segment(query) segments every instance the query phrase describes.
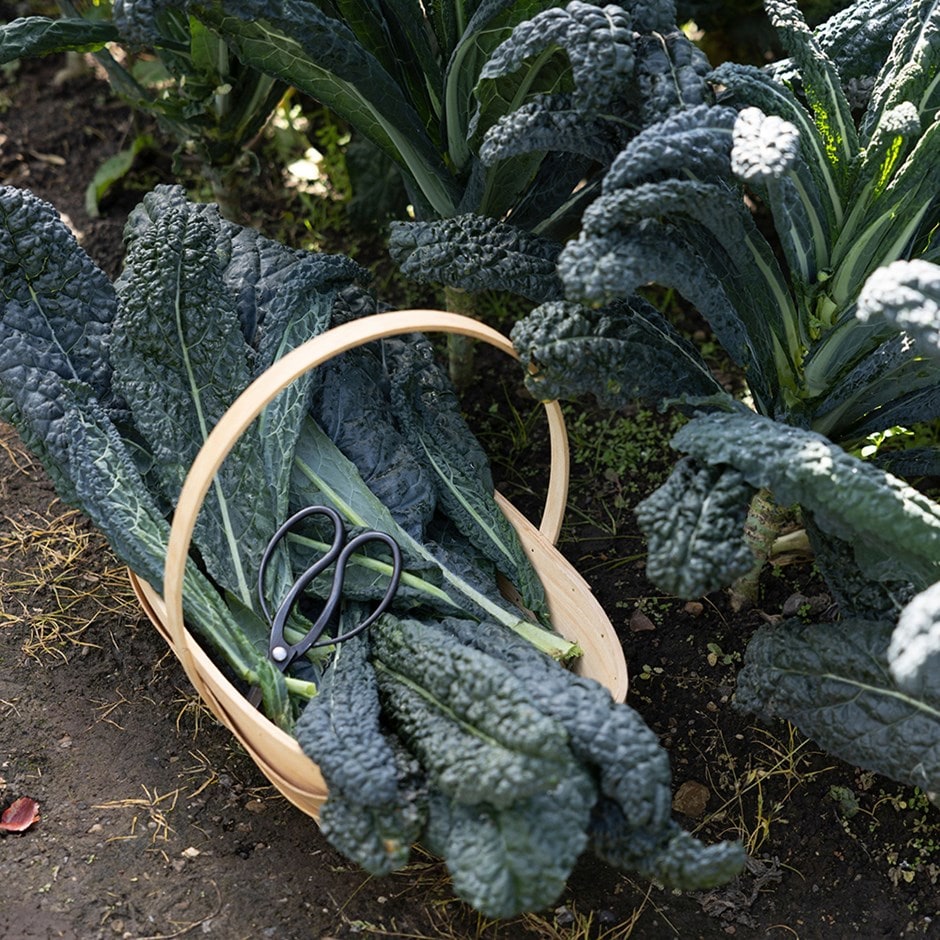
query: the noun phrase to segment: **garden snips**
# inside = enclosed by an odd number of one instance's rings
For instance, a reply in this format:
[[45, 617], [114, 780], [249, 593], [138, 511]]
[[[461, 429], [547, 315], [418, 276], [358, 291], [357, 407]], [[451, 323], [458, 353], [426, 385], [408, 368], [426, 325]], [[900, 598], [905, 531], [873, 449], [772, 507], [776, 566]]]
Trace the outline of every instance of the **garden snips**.
[[[313, 648], [333, 645], [349, 639], [364, 631], [387, 610], [397, 591], [402, 571], [402, 557], [399, 545], [389, 534], [380, 531], [366, 530], [349, 539], [342, 518], [333, 508], [314, 504], [298, 511], [280, 526], [266, 546], [259, 565], [257, 590], [261, 610], [270, 626], [268, 657], [282, 673], [297, 659]], [[321, 636], [331, 623], [337, 622], [342, 604], [347, 567], [353, 555], [368, 544], [376, 542], [383, 543], [391, 555], [391, 573], [386, 592], [372, 612], [353, 629], [318, 643]], [[268, 568], [278, 546], [298, 523], [313, 515], [322, 515], [332, 521], [334, 534], [331, 547], [299, 576], [272, 615], [266, 599], [265, 581]], [[322, 609], [304, 636], [293, 644], [285, 636], [285, 628], [293, 608], [311, 583], [333, 565], [334, 570], [329, 594]], [[261, 690], [256, 685], [248, 695], [248, 702], [257, 708], [261, 701]]]

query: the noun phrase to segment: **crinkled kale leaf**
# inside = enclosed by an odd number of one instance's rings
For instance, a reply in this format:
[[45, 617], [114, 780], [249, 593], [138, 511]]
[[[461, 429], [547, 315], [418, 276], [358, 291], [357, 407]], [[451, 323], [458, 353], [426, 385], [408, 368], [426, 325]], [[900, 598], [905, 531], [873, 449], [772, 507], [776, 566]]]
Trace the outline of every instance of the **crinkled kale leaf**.
[[847, 619], [835, 623], [808, 625], [796, 622], [761, 628], [748, 645], [744, 667], [738, 675], [735, 701], [741, 708], [771, 716], [782, 716], [797, 724], [803, 732], [846, 761], [880, 772], [930, 793], [940, 792], [940, 700], [935, 683], [912, 692], [901, 688], [892, 676], [886, 653], [892, 626], [890, 622]]

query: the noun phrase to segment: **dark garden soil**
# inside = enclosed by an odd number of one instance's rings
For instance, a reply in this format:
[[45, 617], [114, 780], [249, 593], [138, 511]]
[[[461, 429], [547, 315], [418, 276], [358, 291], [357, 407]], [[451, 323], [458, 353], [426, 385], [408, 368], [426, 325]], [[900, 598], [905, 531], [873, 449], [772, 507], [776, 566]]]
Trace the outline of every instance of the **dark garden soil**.
[[[622, 418], [635, 434], [602, 437], [603, 417], [572, 411], [574, 464], [570, 508], [560, 547], [590, 582], [618, 628], [631, 670], [630, 702], [660, 735], [673, 760], [677, 819], [706, 839], [742, 838], [751, 850], [747, 873], [720, 891], [678, 894], [584, 858], [555, 908], [509, 922], [487, 923], [451, 896], [443, 864], [419, 852], [408, 870], [383, 879], [370, 878], [331, 849], [312, 822], [280, 797], [222, 727], [200, 706], [175, 660], [135, 604], [124, 573], [90, 525], [60, 502], [41, 470], [8, 427], [0, 426], [0, 810], [24, 795], [40, 802], [42, 819], [24, 832], [0, 835], [0, 938], [246, 938], [388, 937], [695, 938], [940, 937], [940, 817], [918, 792], [844, 765], [783, 722], [764, 723], [733, 708], [735, 677], [747, 638], [759, 624], [789, 611], [819, 618], [830, 603], [808, 562], [773, 569], [758, 608], [735, 614], [722, 594], [689, 604], [661, 595], [643, 576], [643, 550], [630, 507], [662, 479], [668, 456], [661, 420], [641, 412]], [[62, 60], [25, 64], [0, 80], [0, 182], [29, 188], [65, 213], [91, 257], [112, 275], [120, 268], [122, 220], [141, 192], [124, 188], [107, 199], [94, 220], [84, 210], [84, 189], [99, 165], [136, 132], [132, 119], [92, 74], [55, 87], [51, 81]], [[538, 425], [512, 423], [532, 410], [514, 371], [485, 357], [479, 367], [487, 400], [470, 400], [505, 489], [528, 512], [535, 514], [545, 466]], [[169, 159], [157, 154], [135, 185], [169, 180]]]

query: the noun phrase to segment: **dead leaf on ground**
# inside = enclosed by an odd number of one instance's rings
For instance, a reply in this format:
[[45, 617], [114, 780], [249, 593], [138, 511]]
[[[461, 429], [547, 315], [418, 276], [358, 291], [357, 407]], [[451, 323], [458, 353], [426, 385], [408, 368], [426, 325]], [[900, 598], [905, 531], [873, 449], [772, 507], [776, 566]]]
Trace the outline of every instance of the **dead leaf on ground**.
[[28, 797], [20, 797], [11, 804], [0, 816], [0, 831], [13, 832], [22, 832], [29, 828], [40, 819], [39, 810], [39, 804], [34, 800]]

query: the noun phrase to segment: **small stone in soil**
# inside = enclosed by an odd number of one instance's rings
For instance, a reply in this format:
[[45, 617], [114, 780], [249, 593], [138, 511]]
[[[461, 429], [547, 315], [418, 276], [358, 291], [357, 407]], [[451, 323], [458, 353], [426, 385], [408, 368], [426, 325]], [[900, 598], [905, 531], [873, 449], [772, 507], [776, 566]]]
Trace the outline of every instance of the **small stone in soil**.
[[678, 789], [673, 799], [673, 809], [682, 814], [694, 818], [700, 816], [704, 812], [711, 795], [708, 787], [694, 780], [685, 781]]
[[649, 617], [637, 609], [631, 615], [629, 626], [631, 631], [635, 633], [642, 632], [655, 631], [656, 627]]

